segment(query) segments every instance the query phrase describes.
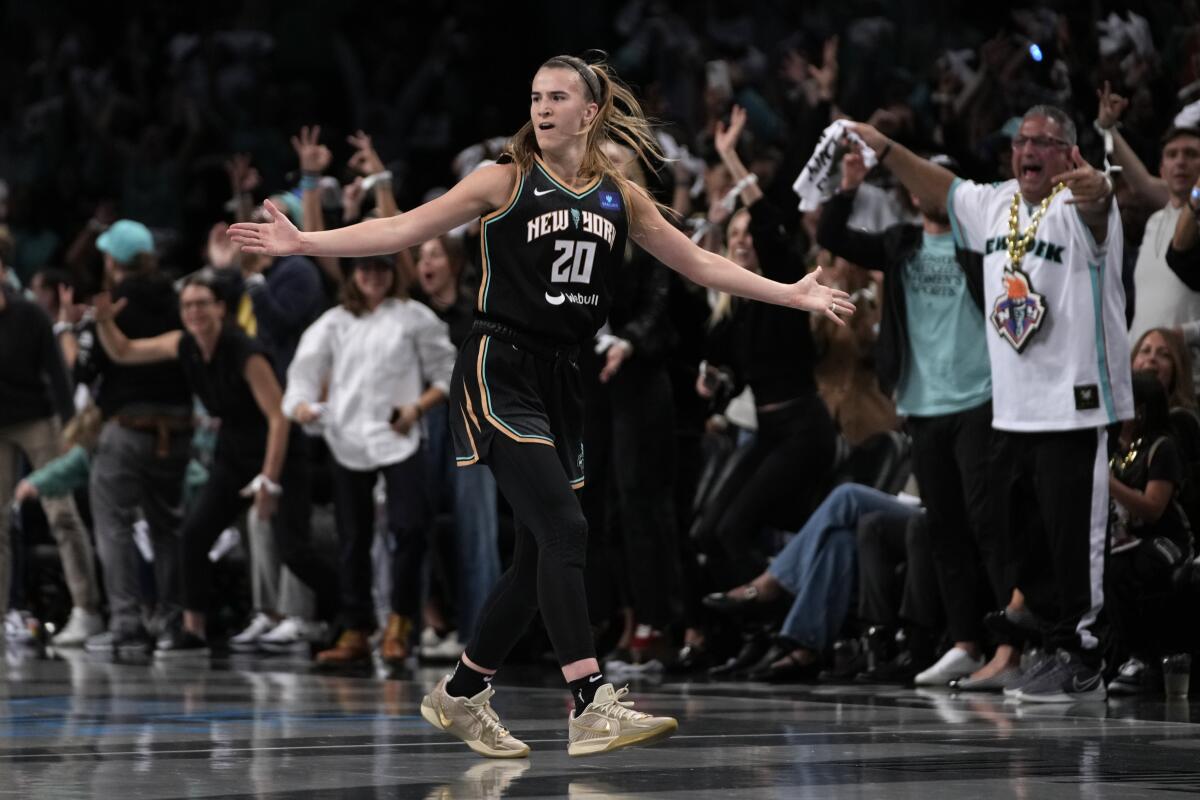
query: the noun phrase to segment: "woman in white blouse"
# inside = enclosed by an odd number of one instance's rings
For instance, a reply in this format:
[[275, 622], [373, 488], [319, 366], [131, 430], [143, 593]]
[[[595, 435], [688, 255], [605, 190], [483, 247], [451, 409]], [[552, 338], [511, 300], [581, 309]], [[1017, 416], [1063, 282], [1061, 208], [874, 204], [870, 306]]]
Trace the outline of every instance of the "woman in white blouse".
[[342, 633], [334, 647], [317, 655], [318, 664], [333, 666], [369, 660], [369, 636], [375, 627], [370, 554], [375, 522], [374, 488], [378, 474], [385, 478], [388, 531], [394, 539], [392, 609], [380, 653], [386, 663], [400, 665], [408, 655], [410, 636], [420, 603], [420, 571], [431, 514], [423, 486], [420, 418], [430, 409], [446, 400], [455, 354], [446, 326], [428, 307], [408, 299], [395, 257], [360, 259], [343, 289], [342, 304], [326, 312], [303, 335], [289, 370], [283, 410], [292, 420], [321, 429], [334, 458], [335, 512], [339, 531]]

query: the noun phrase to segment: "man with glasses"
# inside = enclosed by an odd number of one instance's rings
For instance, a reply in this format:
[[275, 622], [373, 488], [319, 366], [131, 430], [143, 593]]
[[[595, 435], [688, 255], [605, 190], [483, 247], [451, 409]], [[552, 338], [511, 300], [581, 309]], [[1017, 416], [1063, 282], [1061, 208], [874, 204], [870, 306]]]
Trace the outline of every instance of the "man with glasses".
[[986, 336], [993, 381], [995, 516], [1013, 550], [1013, 584], [1024, 592], [1029, 609], [1044, 622], [1046, 645], [1058, 651], [1005, 693], [1024, 701], [1059, 703], [1106, 699], [1099, 643], [1093, 628], [1103, 603], [1103, 577], [1108, 508], [1107, 427], [1133, 415], [1121, 272], [1122, 250], [1121, 222], [1108, 178], [1081, 159], [1073, 123], [1066, 113], [1052, 106], [1035, 106], [1025, 113], [1012, 144], [1012, 179], [994, 186], [962, 181], [941, 166], [925, 161], [865, 124], [853, 127], [924, 207], [946, 207], [957, 247], [981, 263]]

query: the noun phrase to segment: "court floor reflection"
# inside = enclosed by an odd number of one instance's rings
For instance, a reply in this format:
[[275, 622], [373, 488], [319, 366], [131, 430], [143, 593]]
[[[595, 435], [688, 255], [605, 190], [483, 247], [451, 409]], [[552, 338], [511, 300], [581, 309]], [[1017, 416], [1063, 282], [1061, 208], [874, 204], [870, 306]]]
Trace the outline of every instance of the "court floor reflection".
[[1200, 708], [1196, 703], [1149, 698], [1067, 707], [1019, 707], [988, 696], [957, 697], [947, 692], [853, 685], [796, 687], [692, 682], [634, 686], [640, 708], [679, 717], [680, 734], [661, 744], [586, 760], [566, 756], [567, 695], [542, 672], [514, 670], [501, 675], [495, 703], [506, 722], [535, 749], [527, 761], [485, 761], [426, 725], [417, 713], [421, 696], [441, 673], [419, 669], [397, 676], [316, 674], [303, 661], [243, 659], [188, 665], [104, 662], [79, 653], [47, 657], [9, 650], [0, 667], [0, 797], [154, 799], [185, 797], [258, 798], [742, 798], [1021, 798], [1163, 798], [1165, 793], [1200, 793]]

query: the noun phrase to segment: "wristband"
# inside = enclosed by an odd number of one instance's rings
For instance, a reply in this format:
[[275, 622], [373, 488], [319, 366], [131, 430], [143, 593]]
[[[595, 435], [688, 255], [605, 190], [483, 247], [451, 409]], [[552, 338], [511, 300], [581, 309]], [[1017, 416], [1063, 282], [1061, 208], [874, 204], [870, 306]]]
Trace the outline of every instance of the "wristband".
[[265, 475], [260, 473], [240, 492], [241, 496], [250, 497], [256, 495], [260, 490], [265, 489], [268, 494], [273, 497], [279, 497], [282, 493], [282, 487], [277, 483], [273, 481]]
[[71, 323], [63, 321], [58, 321], [53, 324], [53, 335], [57, 337], [64, 333], [70, 332], [74, 329]]
[[891, 151], [893, 146], [893, 141], [889, 139], [878, 156], [878, 163], [883, 164], [886, 158]]
[[364, 192], [369, 191], [380, 183], [392, 181], [393, 176], [391, 170], [385, 170], [368, 176], [363, 181], [363, 188]]
[[316, 173], [304, 172], [301, 177], [299, 188], [303, 191], [316, 190], [319, 186], [320, 175]]

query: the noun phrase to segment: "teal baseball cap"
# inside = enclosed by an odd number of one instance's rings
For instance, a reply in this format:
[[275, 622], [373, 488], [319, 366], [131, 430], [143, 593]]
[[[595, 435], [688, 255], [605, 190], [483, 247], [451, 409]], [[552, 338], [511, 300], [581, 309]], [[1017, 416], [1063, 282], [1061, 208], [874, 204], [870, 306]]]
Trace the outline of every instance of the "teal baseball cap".
[[126, 219], [122, 219], [115, 222], [97, 238], [96, 246], [100, 251], [109, 255], [118, 263], [128, 264], [141, 253], [154, 253], [154, 241], [150, 230], [142, 223]]

